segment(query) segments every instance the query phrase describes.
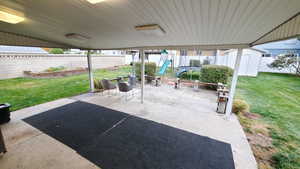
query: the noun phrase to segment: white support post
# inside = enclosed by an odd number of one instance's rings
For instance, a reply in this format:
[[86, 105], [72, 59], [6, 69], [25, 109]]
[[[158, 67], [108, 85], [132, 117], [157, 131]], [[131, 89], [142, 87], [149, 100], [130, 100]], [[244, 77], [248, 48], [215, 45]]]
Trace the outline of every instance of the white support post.
[[143, 105], [144, 99], [144, 92], [145, 76], [145, 61], [144, 50], [142, 49], [138, 51], [140, 52], [139, 53], [141, 57], [141, 102]]
[[94, 82], [93, 78], [92, 65], [91, 57], [90, 50], [88, 50], [87, 53], [87, 58], [88, 68], [89, 76], [90, 88], [90, 92], [94, 92]]
[[235, 93], [235, 91], [238, 79], [238, 74], [241, 61], [242, 55], [242, 50], [244, 49], [240, 48], [239, 48], [237, 52], [237, 55], [235, 63], [234, 71], [232, 80], [228, 100], [226, 108], [226, 116], [229, 117], [231, 115], [233, 102], [234, 97]]

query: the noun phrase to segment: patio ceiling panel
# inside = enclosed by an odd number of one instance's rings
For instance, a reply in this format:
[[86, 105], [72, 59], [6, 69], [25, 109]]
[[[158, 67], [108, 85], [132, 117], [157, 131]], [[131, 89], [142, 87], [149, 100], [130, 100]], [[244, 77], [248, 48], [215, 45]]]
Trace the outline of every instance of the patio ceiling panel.
[[11, 33], [4, 32], [0, 32], [0, 44], [3, 44], [13, 46], [28, 46], [43, 47], [47, 47], [49, 46], [55, 48], [74, 48], [74, 46], [67, 45], [54, 42], [47, 41], [39, 39], [28, 37]]
[[283, 40], [293, 37], [300, 37], [300, 13], [297, 14], [284, 23], [280, 25], [260, 38], [251, 44], [252, 45], [256, 45], [274, 41]]
[[[41, 1], [25, 0], [1, 0], [0, 5], [0, 10], [4, 8], [16, 11], [25, 17], [25, 21], [18, 24], [9, 24], [4, 22], [0, 22], [0, 31], [19, 35], [23, 35], [28, 38], [43, 40], [51, 43], [41, 43], [35, 44], [26, 40], [23, 42], [15, 42], [14, 45], [57, 47], [57, 44], [63, 44], [62, 46], [85, 49], [105, 49], [148, 48], [177, 48], [181, 47], [186, 48], [229, 48], [241, 46], [244, 47], [255, 41], [296, 14], [300, 11], [300, 0], [236, 0], [106, 0], [103, 2], [95, 4], [91, 4], [85, 0], [45, 0]], [[166, 34], [163, 36], [147, 36], [135, 30], [136, 25], [157, 24], [165, 30]], [[86, 40], [74, 40], [64, 37], [68, 33], [76, 33], [90, 38]], [[299, 22], [294, 22], [293, 28], [298, 28]], [[12, 45], [4, 41], [0, 41], [1, 45]], [[279, 39], [276, 35], [273, 39]]]

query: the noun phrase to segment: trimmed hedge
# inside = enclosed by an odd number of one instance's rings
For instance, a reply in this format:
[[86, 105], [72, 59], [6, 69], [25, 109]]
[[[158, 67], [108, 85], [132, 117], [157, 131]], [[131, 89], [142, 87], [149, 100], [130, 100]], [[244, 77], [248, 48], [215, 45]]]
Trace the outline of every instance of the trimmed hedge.
[[[154, 77], [156, 73], [156, 63], [154, 62], [146, 62], [145, 65], [145, 75], [151, 76]], [[140, 81], [141, 77], [140, 79], [141, 71], [141, 62], [136, 62], [135, 65], [135, 71], [136, 75]]]
[[201, 71], [201, 81], [211, 83], [219, 83], [227, 84], [228, 81], [230, 77], [233, 73], [233, 69], [230, 68], [230, 67], [218, 65], [203, 65]]

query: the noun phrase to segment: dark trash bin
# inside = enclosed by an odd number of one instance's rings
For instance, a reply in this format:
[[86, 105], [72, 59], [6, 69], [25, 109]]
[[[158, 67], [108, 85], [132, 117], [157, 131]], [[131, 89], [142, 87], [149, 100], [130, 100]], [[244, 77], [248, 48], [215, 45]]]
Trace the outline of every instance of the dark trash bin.
[[6, 103], [2, 104], [0, 104], [0, 124], [2, 124], [6, 123], [10, 121], [10, 104]]

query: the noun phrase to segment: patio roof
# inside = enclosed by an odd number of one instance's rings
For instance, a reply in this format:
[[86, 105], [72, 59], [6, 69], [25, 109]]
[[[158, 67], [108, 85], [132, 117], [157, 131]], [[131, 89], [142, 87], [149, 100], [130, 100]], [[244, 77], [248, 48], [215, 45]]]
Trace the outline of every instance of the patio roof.
[[[92, 4], [85, 0], [65, 0], [55, 1], [51, 0], [37, 1], [32, 2], [31, 0], [15, 1], [5, 0], [0, 2], [0, 10], [10, 12], [17, 13], [25, 18], [23, 22], [16, 24], [0, 23], [0, 34], [1, 36], [0, 45], [13, 45], [68, 48], [93, 49], [112, 49], [147, 48], [151, 49], [164, 48], [168, 49], [181, 48], [215, 49], [238, 48], [242, 48], [273, 41], [295, 37], [300, 35], [300, 0], [289, 0], [285, 1], [279, 0], [264, 1], [258, 0], [170, 0], [106, 0], [100, 3]], [[136, 30], [135, 27], [148, 24], [157, 24], [165, 31], [165, 35], [161, 36], [147, 36]], [[87, 40], [74, 40], [64, 37], [69, 33], [76, 33], [88, 38]]]

